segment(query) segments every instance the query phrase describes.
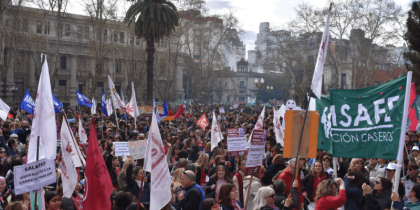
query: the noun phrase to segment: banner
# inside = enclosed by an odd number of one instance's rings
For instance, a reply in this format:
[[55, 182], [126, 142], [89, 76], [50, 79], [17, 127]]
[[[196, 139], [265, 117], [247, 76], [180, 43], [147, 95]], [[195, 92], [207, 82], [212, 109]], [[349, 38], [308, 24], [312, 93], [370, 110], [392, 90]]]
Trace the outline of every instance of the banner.
[[246, 133], [245, 128], [228, 128], [227, 131], [227, 140], [228, 152], [228, 156], [242, 156], [247, 154], [247, 150]]
[[219, 113], [225, 113], [224, 107], [219, 107]]
[[134, 161], [135, 160], [140, 159], [144, 159], [145, 157], [147, 145], [147, 141], [145, 140], [138, 140], [136, 141], [128, 141], [128, 145], [129, 151], [130, 154]]
[[0, 99], [0, 118], [4, 120], [2, 121], [6, 121], [7, 118], [10, 110], [10, 107]]
[[254, 98], [248, 97], [247, 102], [248, 105], [251, 105], [256, 103], [256, 98]]
[[237, 109], [239, 107], [239, 103], [240, 102], [236, 101], [232, 103], [234, 104], [232, 105], [234, 109]]
[[[152, 115], [153, 113], [153, 106], [138, 106], [138, 110], [140, 115]], [[157, 106], [157, 111], [161, 113], [162, 113], [163, 109], [163, 107], [161, 106]]]
[[16, 166], [13, 168], [15, 193], [17, 195], [25, 193], [31, 191], [40, 189], [43, 187], [56, 182], [55, 164], [54, 159], [41, 159], [41, 160], [30, 163], [23, 165]]
[[212, 120], [211, 135], [211, 151], [218, 146], [218, 144], [222, 139], [220, 137], [220, 132], [216, 117], [214, 111], [213, 112]]
[[35, 114], [34, 113], [35, 104], [29, 92], [29, 89], [27, 89], [21, 102], [19, 107], [20, 109], [25, 111], [31, 114]]
[[105, 116], [105, 117], [109, 117], [107, 109], [107, 103], [104, 90], [104, 85], [102, 88], [101, 106], [102, 111]]
[[379, 158], [391, 160], [397, 159], [401, 132], [406, 133], [401, 128], [403, 121], [406, 92], [407, 75], [390, 82], [376, 86], [355, 90], [331, 90], [330, 106], [326, 106], [322, 107], [317, 105], [317, 110], [319, 110], [321, 115], [319, 124], [323, 126], [322, 132], [329, 136], [332, 146], [331, 150], [334, 157], [373, 158]]
[[248, 155], [246, 163], [246, 167], [245, 171], [244, 176], [252, 175], [259, 171], [262, 161], [264, 155], [266, 136], [266, 130], [254, 130], [251, 138], [249, 152], [248, 150]]
[[130, 154], [128, 144], [127, 142], [113, 142], [113, 144], [115, 148], [115, 156], [130, 156]]

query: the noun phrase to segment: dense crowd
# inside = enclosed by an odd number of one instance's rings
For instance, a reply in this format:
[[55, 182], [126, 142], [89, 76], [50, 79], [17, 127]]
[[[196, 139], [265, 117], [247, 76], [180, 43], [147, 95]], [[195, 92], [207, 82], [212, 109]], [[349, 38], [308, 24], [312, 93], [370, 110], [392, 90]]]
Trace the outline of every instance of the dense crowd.
[[[405, 141], [404, 161], [398, 193], [393, 192], [393, 184], [397, 167], [396, 160], [348, 158], [338, 158], [337, 178], [334, 174], [333, 159], [330, 154], [319, 150], [316, 158], [287, 159], [283, 157], [283, 147], [276, 140], [273, 131], [273, 112], [271, 108], [266, 109], [263, 128], [267, 133], [264, 155], [260, 170], [251, 176], [244, 176], [246, 156], [228, 157], [226, 129], [244, 127], [248, 140], [262, 109], [242, 105], [236, 110], [228, 106], [225, 107], [226, 113], [215, 111], [218, 124], [223, 134], [223, 139], [215, 149], [211, 151], [211, 126], [213, 110], [219, 110], [217, 105], [186, 107], [182, 117], [173, 121], [161, 121], [159, 127], [166, 155], [169, 171], [172, 177], [171, 191], [173, 195], [171, 201], [162, 209], [191, 210], [239, 210], [244, 209], [248, 210], [333, 209], [342, 208], [347, 210], [369, 209], [378, 210], [391, 209], [391, 204], [394, 209], [420, 209], [419, 137], [416, 132], [407, 133]], [[95, 116], [90, 115], [90, 109], [77, 107], [74, 109], [66, 108], [65, 112], [76, 140], [80, 140], [78, 129], [80, 119], [86, 132], [89, 133], [91, 116], [95, 118], [98, 142], [114, 189], [110, 199], [114, 210], [136, 210], [140, 199], [140, 209], [149, 209], [150, 193], [150, 174], [142, 169], [144, 160], [134, 160], [129, 156], [123, 157], [115, 156], [114, 141], [126, 141], [147, 140], [151, 116], [138, 117], [136, 126], [132, 117], [117, 113], [118, 121], [114, 116], [103, 117], [99, 108]], [[32, 117], [23, 111], [12, 106], [11, 113], [14, 117], [0, 123], [0, 209], [30, 209], [29, 193], [15, 195], [13, 167], [27, 163], [28, 148]], [[75, 210], [83, 209], [82, 202], [85, 183], [83, 168], [80, 168], [78, 182], [71, 198], [62, 196], [61, 167], [61, 149], [59, 143], [55, 161], [57, 182], [44, 188], [46, 210], [62, 209]], [[205, 112], [210, 123], [204, 130], [197, 125], [196, 121]], [[58, 139], [62, 118], [62, 113], [56, 115], [57, 129]], [[87, 144], [79, 142], [79, 149], [86, 159]], [[292, 184], [294, 173], [296, 178]]]

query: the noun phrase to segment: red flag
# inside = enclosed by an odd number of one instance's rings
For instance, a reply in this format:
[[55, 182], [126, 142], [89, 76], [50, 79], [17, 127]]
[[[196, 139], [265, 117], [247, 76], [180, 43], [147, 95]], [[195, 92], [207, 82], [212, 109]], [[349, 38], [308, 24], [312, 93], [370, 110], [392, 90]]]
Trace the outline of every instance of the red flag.
[[91, 124], [88, 143], [88, 148], [86, 165], [85, 172], [85, 189], [83, 201], [83, 208], [86, 209], [107, 210], [111, 209], [110, 195], [112, 194], [113, 186], [110, 177], [102, 155], [99, 148], [98, 144], [94, 118], [91, 118]]
[[8, 115], [8, 119], [9, 118], [13, 119], [15, 117], [13, 115], [9, 113]]
[[174, 119], [180, 118], [183, 114], [184, 110], [183, 105], [184, 107], [184, 103], [182, 103], [178, 109], [174, 117]]
[[205, 130], [205, 128], [209, 125], [209, 121], [208, 121], [205, 113], [203, 113], [201, 117], [198, 119], [196, 123], [203, 129], [204, 132]]
[[410, 120], [410, 131], [416, 131], [416, 128], [418, 124], [418, 121], [416, 115], [416, 111], [412, 106], [416, 98], [417, 94], [416, 95], [415, 83], [412, 83], [411, 86], [410, 96], [409, 105], [409, 112], [408, 117]]

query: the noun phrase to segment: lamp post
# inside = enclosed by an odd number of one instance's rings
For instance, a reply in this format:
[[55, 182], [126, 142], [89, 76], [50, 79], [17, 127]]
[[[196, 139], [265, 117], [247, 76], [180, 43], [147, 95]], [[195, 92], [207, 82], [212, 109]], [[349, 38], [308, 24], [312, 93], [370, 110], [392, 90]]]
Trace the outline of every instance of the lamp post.
[[261, 89], [264, 85], [264, 80], [262, 77], [260, 81], [256, 78], [255, 80], [255, 84], [259, 91], [257, 102], [257, 105], [259, 108], [260, 104], [260, 97]]
[[269, 94], [269, 98], [268, 103], [270, 103], [270, 95], [273, 90], [273, 86], [267, 86], [267, 90]]

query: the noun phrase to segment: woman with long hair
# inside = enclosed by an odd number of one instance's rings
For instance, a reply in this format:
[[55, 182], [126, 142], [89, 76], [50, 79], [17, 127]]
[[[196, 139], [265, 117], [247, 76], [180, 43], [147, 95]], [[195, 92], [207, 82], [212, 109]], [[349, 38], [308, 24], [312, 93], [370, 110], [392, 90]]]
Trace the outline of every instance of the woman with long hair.
[[61, 209], [61, 198], [59, 194], [57, 192], [53, 191], [48, 191], [50, 192], [46, 192], [44, 196], [46, 210], [57, 210]]
[[366, 203], [365, 201], [364, 209], [375, 210], [380, 210], [391, 209], [391, 206], [392, 202], [390, 198], [391, 197], [393, 184], [392, 183], [388, 178], [382, 177], [376, 180], [374, 184], [374, 190], [372, 191], [369, 185], [363, 184], [362, 188], [365, 195]]
[[220, 193], [218, 199], [218, 203], [219, 203], [222, 210], [242, 210], [242, 204], [237, 200], [237, 196], [238, 190], [233, 184], [229, 183], [226, 183], [222, 185], [220, 189]]
[[254, 202], [254, 206], [253, 210], [269, 210], [278, 209], [274, 204], [274, 194], [275, 194], [274, 190], [270, 187], [262, 187], [260, 188], [259, 188], [253, 201]]
[[220, 206], [215, 199], [211, 198], [207, 198], [209, 199], [205, 199], [201, 207], [201, 210], [220, 210]]
[[119, 188], [119, 191], [123, 191], [127, 192], [128, 190], [128, 188], [126, 182], [126, 173], [127, 169], [130, 164], [130, 161], [128, 157], [124, 162], [123, 165], [121, 172], [119, 173], [117, 179]]
[[209, 158], [208, 154], [204, 153], [201, 153], [196, 163], [195, 164], [197, 167], [197, 176], [200, 180], [200, 183], [196, 183], [199, 184], [204, 183], [206, 179], [206, 177], [209, 171]]
[[252, 181], [251, 178], [251, 176], [245, 176], [243, 181], [244, 183], [243, 195], [247, 195], [248, 190], [250, 192], [249, 195], [249, 197], [247, 203], [247, 209], [245, 210], [252, 210], [254, 209], [254, 205], [253, 201], [258, 191], [262, 186], [262, 184], [261, 180], [266, 170], [264, 167], [265, 166], [261, 166], [260, 170], [255, 172], [252, 177]]
[[220, 165], [227, 166], [225, 167], [230, 168], [230, 162], [228, 161], [226, 161], [226, 156], [224, 155], [217, 155], [215, 159], [214, 166], [210, 169], [209, 174], [209, 176], [211, 176], [215, 174], [216, 172], [216, 168]]
[[323, 181], [331, 177], [330, 176], [330, 175], [325, 172], [322, 164], [321, 161], [316, 161], [313, 166], [312, 169], [311, 173], [305, 176], [302, 180], [302, 191], [303, 197], [308, 198], [306, 199], [305, 200], [305, 206], [309, 205], [308, 199], [311, 203], [315, 201], [317, 186]]
[[237, 170], [232, 179], [233, 182], [236, 188], [239, 192], [239, 194], [238, 198], [241, 203], [244, 203], [243, 188], [243, 181], [246, 165], [246, 159], [244, 159], [240, 156], [239, 155], [239, 159], [237, 162]]
[[272, 184], [272, 179], [278, 172], [283, 170], [286, 168], [285, 159], [284, 159], [282, 154], [276, 154], [273, 159], [272, 162], [272, 164], [268, 167], [267, 172], [266, 174], [265, 172], [263, 179], [262, 177], [262, 182], [267, 186]]
[[330, 175], [331, 176], [332, 176], [334, 172], [333, 168], [331, 168], [332, 158], [328, 155], [324, 155], [324, 157], [322, 159], [323, 167], [326, 173]]
[[348, 170], [348, 174], [350, 171], [357, 172], [355, 173], [361, 172], [362, 176], [361, 176], [363, 183], [370, 184], [369, 179], [369, 175], [370, 175], [369, 171], [366, 166], [365, 168], [365, 163], [363, 159], [359, 158], [353, 158], [350, 163]]
[[[329, 179], [323, 181], [319, 184], [316, 192], [315, 203], [315, 209], [318, 210], [335, 210], [345, 204], [346, 200], [346, 194], [344, 182], [340, 177], [336, 181]], [[339, 188], [339, 193], [337, 197], [336, 195], [337, 191]]]
[[345, 189], [347, 197], [345, 205], [344, 204], [345, 209], [351, 209], [358, 210], [363, 209], [362, 203], [363, 197], [363, 193], [362, 189], [363, 181], [362, 176], [363, 176], [360, 171], [358, 172], [350, 171], [344, 181], [345, 183]]
[[265, 145], [264, 154], [264, 158], [268, 158], [269, 155], [271, 155], [272, 142], [268, 141], [266, 141]]
[[219, 165], [216, 169], [216, 173], [212, 176], [207, 184], [206, 189], [206, 195], [205, 193], [206, 198], [213, 198], [217, 199], [219, 195], [220, 188], [223, 184], [228, 183], [232, 183], [232, 181], [229, 177], [229, 172], [227, 168], [223, 165]]
[[150, 183], [145, 181], [147, 181], [144, 177], [144, 173], [143, 169], [139, 166], [135, 166], [134, 160], [130, 158], [130, 163], [126, 171], [126, 183], [130, 193], [136, 197], [137, 199], [139, 194], [141, 185], [143, 184], [142, 194], [140, 199], [142, 203], [146, 202], [148, 203], [149, 201]]
[[[213, 151], [213, 153], [211, 157], [210, 156], [209, 154], [210, 162], [210, 167], [212, 167], [215, 161], [216, 156], [221, 155], [223, 155], [223, 151], [221, 149], [217, 148], [216, 147]], [[211, 143], [210, 144], [211, 146]]]

